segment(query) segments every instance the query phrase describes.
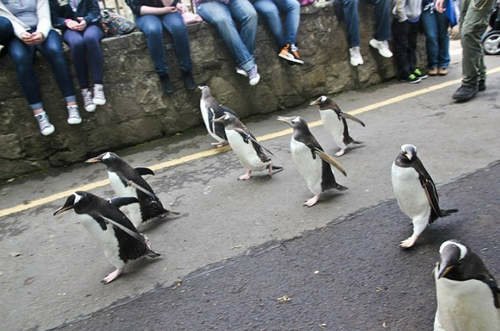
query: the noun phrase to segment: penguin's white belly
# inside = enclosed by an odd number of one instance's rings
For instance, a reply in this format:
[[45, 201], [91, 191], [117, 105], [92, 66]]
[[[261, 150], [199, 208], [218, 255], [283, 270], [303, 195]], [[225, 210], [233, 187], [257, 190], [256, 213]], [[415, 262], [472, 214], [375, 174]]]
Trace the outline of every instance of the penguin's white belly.
[[[114, 172], [108, 171], [108, 177], [110, 181], [112, 187], [118, 197], [133, 197], [137, 198], [137, 193], [135, 188], [131, 186], [125, 186], [118, 175]], [[123, 211], [129, 216], [129, 218], [136, 228], [141, 224], [142, 220], [139, 203], [133, 203], [126, 206], [119, 208]]]
[[445, 278], [436, 280], [437, 308], [435, 326], [434, 331], [500, 331], [500, 310], [495, 307], [491, 290], [486, 284], [478, 280], [456, 281]]
[[322, 162], [318, 155], [315, 160], [313, 159], [311, 150], [307, 146], [300, 142], [299, 142], [292, 138], [291, 141], [290, 146], [292, 158], [297, 168], [298, 172], [302, 175], [305, 180], [308, 187], [311, 192], [316, 195], [322, 192], [321, 184], [322, 180]]
[[392, 177], [391, 175], [393, 190], [396, 198], [401, 209], [408, 217], [413, 218], [418, 216], [429, 215], [430, 211], [430, 206], [425, 191], [421, 185], [418, 177], [418, 173], [411, 167], [405, 168], [397, 166], [393, 162], [392, 169]]
[[93, 218], [85, 214], [77, 215], [80, 222], [87, 230], [99, 243], [104, 252], [105, 256], [110, 263], [117, 268], [121, 268], [124, 264], [123, 260], [120, 259], [119, 254], [119, 245], [112, 226], [108, 223], [106, 223], [107, 228], [104, 231], [101, 227]]
[[214, 133], [213, 130], [212, 124], [209, 119], [209, 115], [208, 112], [210, 111], [206, 105], [204, 100], [200, 100], [200, 109], [204, 123], [208, 133], [215, 139], [219, 142], [224, 142], [224, 139], [221, 138]]
[[334, 110], [320, 110], [320, 116], [322, 120], [324, 126], [327, 131], [332, 135], [333, 139], [337, 146], [341, 148], [345, 148], [347, 146], [344, 142], [344, 126], [342, 121], [338, 117]]
[[232, 149], [239, 159], [241, 163], [245, 168], [253, 170], [264, 170], [269, 163], [269, 162], [264, 163], [259, 157], [256, 152], [251, 141], [247, 143], [244, 142], [242, 136], [237, 132], [233, 130], [225, 130], [228, 141]]

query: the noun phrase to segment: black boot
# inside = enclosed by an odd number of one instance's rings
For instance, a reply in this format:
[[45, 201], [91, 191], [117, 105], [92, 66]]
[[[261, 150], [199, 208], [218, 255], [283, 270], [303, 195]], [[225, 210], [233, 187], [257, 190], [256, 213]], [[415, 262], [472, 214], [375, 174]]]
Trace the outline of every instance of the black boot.
[[480, 79], [478, 82], [478, 91], [485, 91], [486, 89], [485, 79]]
[[473, 98], [474, 98], [478, 91], [478, 89], [477, 85], [470, 86], [468, 85], [461, 85], [453, 95], [452, 98], [457, 102], [465, 102]]
[[162, 88], [164, 95], [172, 95], [174, 92], [174, 87], [169, 78], [168, 74], [166, 74], [160, 76], [160, 80]]
[[182, 74], [183, 82], [184, 82], [184, 86], [186, 89], [191, 91], [196, 89], [197, 86], [193, 78], [192, 73], [191, 71], [187, 72], [184, 72], [183, 70]]

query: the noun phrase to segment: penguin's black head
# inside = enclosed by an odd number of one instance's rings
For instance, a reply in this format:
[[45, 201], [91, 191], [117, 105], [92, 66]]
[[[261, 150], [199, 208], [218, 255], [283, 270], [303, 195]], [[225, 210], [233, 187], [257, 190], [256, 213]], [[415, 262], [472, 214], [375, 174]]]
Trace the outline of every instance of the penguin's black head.
[[225, 114], [220, 117], [213, 120], [213, 122], [217, 123], [221, 123], [226, 126], [233, 124], [235, 124], [238, 119], [237, 118], [237, 117], [230, 113], [226, 112], [223, 113]]
[[77, 191], [69, 196], [66, 201], [65, 204], [54, 212], [54, 216], [62, 213], [71, 209], [74, 209], [77, 214], [85, 213], [85, 212], [95, 196], [90, 193], [82, 191]]
[[401, 146], [401, 153], [400, 151], [401, 156], [407, 160], [408, 161], [412, 161], [417, 155], [417, 147], [411, 144], [405, 144]]
[[440, 260], [438, 264], [437, 278], [445, 277], [450, 271], [459, 266], [461, 262], [467, 254], [468, 250], [466, 246], [455, 240], [448, 240], [441, 244], [439, 251], [440, 255]]
[[104, 164], [108, 167], [112, 168], [121, 162], [121, 158], [116, 154], [112, 152], [105, 152], [96, 157], [92, 158], [89, 159], [84, 162], [89, 163], [96, 163], [100, 162]]
[[310, 103], [311, 107], [313, 105], [317, 105], [321, 106], [325, 104], [327, 104], [331, 102], [331, 99], [323, 95], [322, 95]]
[[211, 95], [211, 91], [208, 85], [201, 85], [197, 87], [201, 90], [202, 93], [202, 96], [206, 96]]
[[299, 116], [294, 116], [288, 117], [278, 116], [277, 120], [280, 121], [284, 122], [291, 126], [292, 128], [297, 129], [306, 127], [307, 129], [307, 122]]

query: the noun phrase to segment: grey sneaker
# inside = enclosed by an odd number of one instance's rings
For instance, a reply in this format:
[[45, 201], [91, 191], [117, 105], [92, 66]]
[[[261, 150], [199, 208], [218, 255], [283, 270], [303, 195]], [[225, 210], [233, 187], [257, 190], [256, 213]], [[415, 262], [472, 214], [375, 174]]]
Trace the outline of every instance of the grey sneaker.
[[43, 112], [36, 115], [35, 116], [39, 126], [41, 134], [44, 136], [47, 136], [51, 134], [55, 131], [55, 127], [50, 123], [48, 116], [45, 112]]
[[67, 108], [68, 114], [67, 123], [71, 125], [79, 124], [82, 122], [82, 118], [81, 118], [79, 113], [78, 106], [76, 105], [68, 105]]
[[93, 100], [94, 104], [99, 105], [103, 105], [106, 103], [106, 99], [104, 94], [103, 85], [101, 84], [94, 84], [94, 95]]
[[96, 108], [96, 105], [93, 100], [91, 92], [89, 89], [85, 88], [86, 89], [82, 89], [81, 92], [84, 104], [84, 107], [87, 112], [94, 112]]
[[252, 87], [253, 86], [258, 84], [260, 80], [260, 76], [257, 69], [257, 65], [254, 65], [247, 73], [249, 79], [249, 83]]

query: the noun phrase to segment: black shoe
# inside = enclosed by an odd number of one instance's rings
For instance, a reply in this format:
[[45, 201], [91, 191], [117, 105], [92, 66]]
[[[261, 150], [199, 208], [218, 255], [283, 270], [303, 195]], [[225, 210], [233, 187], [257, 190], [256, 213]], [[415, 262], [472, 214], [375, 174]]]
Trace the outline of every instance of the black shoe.
[[184, 86], [186, 89], [191, 91], [196, 89], [197, 86], [193, 78], [192, 73], [193, 72], [182, 72], [182, 79], [183, 77]]
[[478, 90], [477, 86], [475, 86], [461, 85], [453, 95], [452, 98], [457, 102], [465, 102], [475, 97], [476, 93], [477, 94]]
[[160, 80], [163, 92], [166, 95], [172, 95], [174, 92], [174, 87], [169, 78], [168, 74], [167, 74], [160, 76]]
[[486, 89], [485, 81], [486, 80], [482, 79], [478, 81], [478, 91], [485, 91]]

